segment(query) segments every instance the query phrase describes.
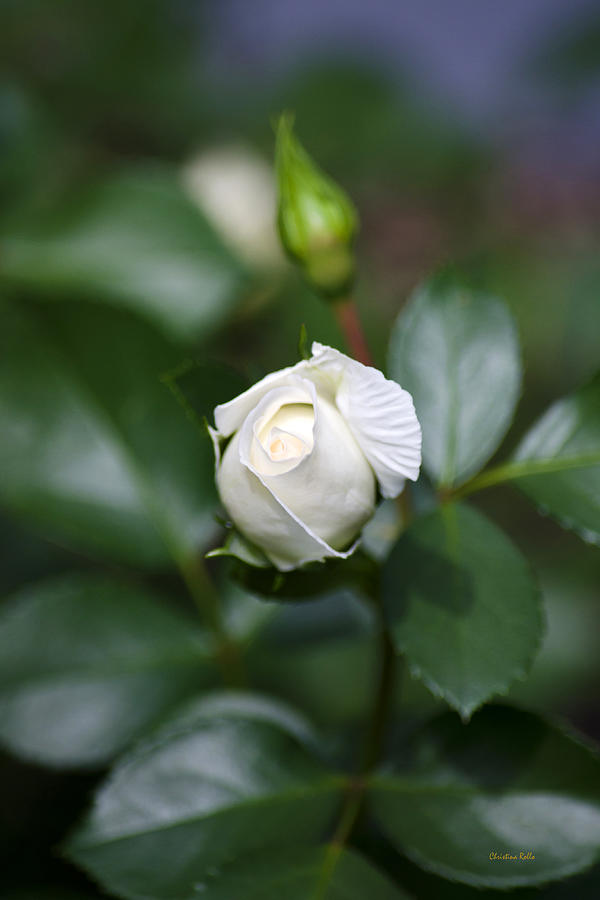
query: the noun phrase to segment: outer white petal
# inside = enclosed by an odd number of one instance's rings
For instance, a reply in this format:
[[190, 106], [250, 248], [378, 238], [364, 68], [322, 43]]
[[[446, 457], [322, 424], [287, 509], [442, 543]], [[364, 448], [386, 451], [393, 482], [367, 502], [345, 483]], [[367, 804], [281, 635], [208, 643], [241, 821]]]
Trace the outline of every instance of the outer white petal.
[[223, 437], [228, 437], [241, 427], [248, 415], [272, 388], [297, 385], [297, 375], [304, 373], [308, 362], [303, 360], [294, 366], [288, 367], [268, 375], [234, 399], [215, 408], [214, 415], [218, 433]]
[[417, 480], [421, 461], [421, 429], [415, 411], [411, 395], [396, 383], [385, 378], [379, 370], [365, 366], [334, 349], [314, 342], [307, 376], [311, 378], [315, 370], [336, 383], [335, 402], [348, 423], [356, 440], [373, 469], [384, 497], [395, 497], [402, 491], [405, 479]]

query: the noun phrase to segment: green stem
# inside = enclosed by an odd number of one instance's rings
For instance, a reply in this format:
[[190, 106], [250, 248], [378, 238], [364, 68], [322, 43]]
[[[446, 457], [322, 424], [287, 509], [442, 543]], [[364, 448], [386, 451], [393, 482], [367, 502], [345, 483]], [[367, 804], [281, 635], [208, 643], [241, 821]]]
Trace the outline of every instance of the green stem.
[[218, 640], [222, 640], [225, 636], [219, 609], [218, 600], [204, 566], [195, 555], [177, 559], [178, 567], [189, 592], [195, 603], [201, 616], [209, 626]]
[[[394, 693], [395, 655], [394, 647], [384, 616], [380, 598], [379, 579], [376, 579], [369, 592], [372, 605], [376, 613], [378, 628], [378, 658], [380, 666], [373, 712], [366, 735], [358, 774], [350, 780], [340, 812], [338, 822], [326, 854], [315, 898], [321, 900], [325, 897], [328, 885], [344, 847], [349, 840], [362, 811], [367, 777], [379, 761], [385, 738]], [[348, 347], [355, 359], [368, 366], [373, 364], [354, 299], [349, 297], [335, 302], [334, 309], [339, 324], [344, 334]], [[399, 500], [405, 528], [411, 517], [410, 498], [405, 490]]]
[[379, 617], [379, 642], [381, 666], [375, 705], [370, 729], [367, 735], [363, 754], [362, 775], [369, 774], [379, 761], [383, 747], [390, 712], [394, 695], [396, 663], [396, 655], [390, 633], [384, 620], [382, 611], [378, 607]]
[[363, 801], [364, 785], [360, 778], [354, 778], [349, 783], [344, 803], [341, 810], [338, 824], [326, 852], [314, 900], [323, 900], [327, 892], [328, 886], [345, 845], [358, 818]]
[[364, 744], [359, 774], [350, 780], [337, 825], [325, 858], [317, 893], [316, 900], [321, 900], [344, 847], [347, 843], [358, 820], [362, 809], [367, 778], [379, 761], [383, 746], [394, 694], [396, 668], [394, 647], [377, 593], [374, 602], [378, 620], [378, 640], [380, 668], [373, 713]]
[[220, 602], [218, 596], [202, 562], [195, 556], [189, 556], [177, 559], [178, 568], [192, 598], [201, 616], [210, 628], [215, 639], [216, 645], [216, 658], [225, 682], [231, 686], [241, 686], [246, 682], [239, 648], [235, 642], [231, 640], [225, 628], [221, 614]]
[[443, 502], [457, 500], [484, 489], [503, 483], [527, 477], [543, 474], [550, 474], [571, 469], [600, 464], [600, 454], [592, 453], [571, 457], [548, 459], [516, 461], [506, 463], [490, 469], [476, 476], [461, 486], [441, 492]]

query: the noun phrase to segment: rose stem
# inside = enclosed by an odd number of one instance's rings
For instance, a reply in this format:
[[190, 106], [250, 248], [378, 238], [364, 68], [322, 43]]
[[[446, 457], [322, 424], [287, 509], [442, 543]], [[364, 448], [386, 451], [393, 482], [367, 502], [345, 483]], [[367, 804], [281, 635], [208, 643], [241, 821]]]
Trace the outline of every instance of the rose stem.
[[386, 730], [396, 685], [396, 656], [390, 633], [386, 623], [380, 599], [379, 585], [375, 584], [371, 600], [377, 616], [380, 666], [373, 714], [365, 740], [361, 765], [358, 774], [350, 779], [335, 831], [329, 845], [322, 869], [317, 897], [321, 898], [325, 895], [328, 883], [334, 871], [344, 846], [348, 841], [361, 813], [368, 776], [377, 764], [383, 748]]
[[367, 366], [373, 366], [373, 361], [366, 340], [354, 298], [350, 296], [336, 301], [333, 305], [336, 318], [345, 338], [348, 348], [355, 359]]
[[388, 719], [394, 695], [396, 668], [396, 656], [393, 642], [384, 617], [380, 602], [376, 603], [379, 624], [379, 645], [380, 673], [374, 711], [369, 732], [365, 744], [362, 772], [368, 774], [378, 762], [383, 747]]
[[[366, 784], [368, 776], [379, 760], [383, 745], [395, 688], [396, 662], [394, 647], [384, 616], [380, 598], [379, 585], [374, 583], [371, 600], [377, 616], [380, 669], [372, 718], [366, 735], [361, 763], [358, 774], [350, 779], [337, 824], [324, 861], [317, 896], [319, 900], [325, 895], [328, 883], [336, 866], [343, 848], [349, 839], [361, 812]], [[333, 304], [336, 317], [353, 357], [365, 365], [373, 366], [372, 360], [354, 299], [350, 296], [337, 301]], [[408, 517], [408, 507], [404, 514]]]
[[201, 615], [209, 626], [215, 638], [217, 651], [217, 661], [222, 673], [224, 681], [231, 686], [241, 686], [246, 682], [239, 650], [227, 633], [222, 619], [219, 598], [209, 577], [203, 562], [195, 556], [177, 559], [178, 567], [185, 583]]

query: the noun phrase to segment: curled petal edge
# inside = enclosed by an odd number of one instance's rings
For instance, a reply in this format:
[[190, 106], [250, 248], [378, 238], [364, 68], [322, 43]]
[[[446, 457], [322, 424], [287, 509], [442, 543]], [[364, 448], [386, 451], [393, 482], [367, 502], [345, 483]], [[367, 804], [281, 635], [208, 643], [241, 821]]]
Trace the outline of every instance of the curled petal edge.
[[311, 360], [320, 372], [330, 372], [336, 381], [335, 403], [347, 422], [356, 440], [375, 473], [384, 498], [395, 498], [402, 491], [406, 479], [417, 480], [420, 471], [422, 434], [411, 395], [395, 382], [388, 379], [378, 370], [364, 365], [332, 348], [314, 342], [312, 347], [313, 356]]

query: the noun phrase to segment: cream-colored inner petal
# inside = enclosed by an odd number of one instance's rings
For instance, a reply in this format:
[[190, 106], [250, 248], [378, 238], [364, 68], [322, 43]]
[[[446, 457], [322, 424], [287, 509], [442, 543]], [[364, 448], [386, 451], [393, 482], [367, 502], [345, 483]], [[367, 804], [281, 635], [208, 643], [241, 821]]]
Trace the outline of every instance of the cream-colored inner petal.
[[287, 447], [289, 452], [278, 458], [287, 458], [298, 455], [304, 450], [312, 451], [313, 443], [314, 411], [312, 404], [304, 403], [283, 404], [270, 418], [265, 417], [260, 425], [256, 436], [270, 457], [275, 458], [272, 454], [283, 449], [280, 445], [279, 440]]
[[271, 460], [278, 461], [296, 459], [302, 456], [305, 452], [307, 448], [305, 443], [301, 438], [277, 428], [272, 428], [267, 439], [267, 451]]
[[267, 413], [257, 420], [253, 428], [254, 436], [250, 454], [252, 463], [262, 474], [283, 474], [293, 468], [306, 456], [312, 452], [314, 440], [313, 431], [315, 419], [314, 409], [311, 403], [288, 403], [275, 408], [267, 409]]
[[314, 409], [311, 403], [288, 403], [270, 410], [256, 422], [253, 429], [254, 435], [250, 454], [252, 463], [262, 474], [283, 474], [296, 466], [313, 448]]

